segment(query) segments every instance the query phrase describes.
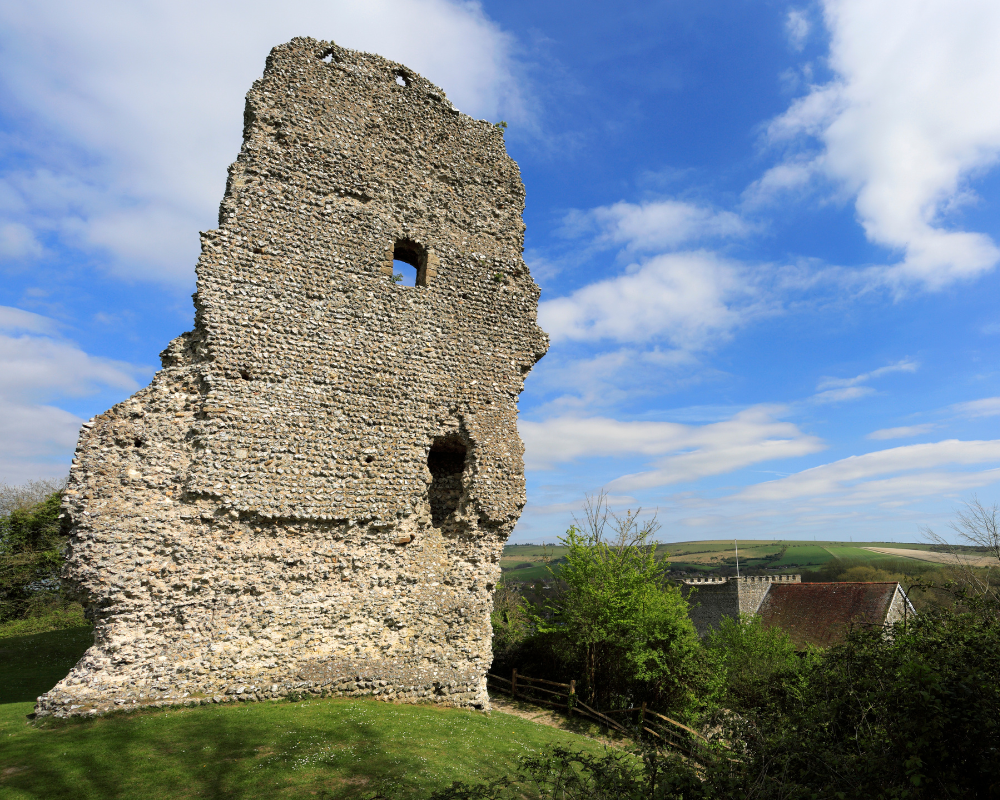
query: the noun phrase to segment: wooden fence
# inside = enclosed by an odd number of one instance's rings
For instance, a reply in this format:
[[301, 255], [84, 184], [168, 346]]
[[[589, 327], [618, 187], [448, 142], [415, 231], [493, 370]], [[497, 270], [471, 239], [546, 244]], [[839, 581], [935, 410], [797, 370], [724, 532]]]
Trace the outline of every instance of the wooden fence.
[[[710, 754], [707, 739], [689, 727], [664, 715], [647, 708], [645, 702], [640, 706], [605, 712], [600, 712], [584, 703], [576, 693], [576, 681], [562, 683], [526, 676], [513, 669], [509, 679], [491, 673], [487, 673], [487, 680], [493, 682], [493, 688], [532, 703], [546, 705], [565, 712], [571, 717], [575, 715], [593, 720], [599, 724], [630, 737], [647, 733], [663, 745], [679, 751], [698, 761], [704, 761]], [[622, 723], [611, 717], [620, 716]]]

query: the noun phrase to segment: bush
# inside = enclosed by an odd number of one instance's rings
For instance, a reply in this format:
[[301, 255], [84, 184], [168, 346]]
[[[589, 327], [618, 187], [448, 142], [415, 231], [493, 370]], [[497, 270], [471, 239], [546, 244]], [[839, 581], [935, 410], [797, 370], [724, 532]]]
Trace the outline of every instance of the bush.
[[720, 688], [718, 699], [726, 708], [740, 712], [771, 710], [788, 697], [790, 685], [800, 683], [805, 666], [817, 659], [817, 651], [800, 654], [785, 631], [776, 627], [766, 628], [759, 616], [748, 616], [738, 621], [724, 616], [719, 627], [706, 636], [704, 644], [716, 669], [717, 684]]
[[607, 748], [603, 754], [596, 755], [558, 746], [551, 748], [539, 755], [522, 757], [515, 778], [498, 779], [489, 784], [471, 785], [456, 781], [450, 788], [432, 794], [429, 800], [520, 800], [525, 797], [556, 798], [563, 800], [701, 800], [728, 797], [730, 780], [724, 779], [725, 786], [719, 786], [716, 774], [707, 778], [678, 756], [640, 745], [632, 750]]
[[855, 628], [844, 644], [829, 649], [809, 667], [802, 683], [788, 687], [781, 717], [739, 719], [731, 735], [747, 744], [748, 774], [755, 774], [763, 797], [888, 798], [994, 797], [1000, 785], [1000, 683], [1000, 620], [995, 609], [980, 607], [970, 611], [930, 610], [894, 627], [890, 636], [880, 629]]
[[493, 652], [495, 661], [502, 662], [507, 660], [522, 647], [524, 643], [534, 632], [530, 610], [525, 599], [515, 587], [503, 582], [499, 582], [494, 592], [491, 619], [493, 634]]

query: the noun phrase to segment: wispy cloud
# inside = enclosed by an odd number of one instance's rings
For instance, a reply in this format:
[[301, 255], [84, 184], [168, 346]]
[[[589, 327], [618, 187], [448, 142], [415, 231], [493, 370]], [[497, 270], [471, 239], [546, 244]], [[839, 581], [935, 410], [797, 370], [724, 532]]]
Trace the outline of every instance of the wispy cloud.
[[901, 361], [849, 378], [824, 377], [817, 385], [818, 392], [809, 399], [816, 403], [828, 403], [850, 401], [873, 394], [875, 391], [871, 386], [860, 385], [884, 375], [896, 372], [915, 372], [919, 367], [919, 363], [911, 360], [901, 360]]
[[810, 398], [812, 402], [821, 404], [826, 403], [831, 403], [844, 402], [858, 399], [876, 393], [873, 388], [866, 386], [850, 386], [842, 388], [825, 390], [814, 395]]
[[621, 201], [614, 204], [584, 211], [574, 210], [564, 218], [562, 231], [564, 235], [574, 237], [586, 235], [592, 236], [592, 244], [599, 247], [621, 246], [628, 252], [652, 252], [669, 250], [711, 239], [722, 239], [745, 236], [753, 230], [752, 226], [736, 213], [682, 201], [669, 199], [637, 204]]
[[652, 469], [616, 479], [607, 485], [612, 492], [626, 492], [696, 480], [703, 477], [728, 473], [756, 463], [804, 455], [822, 450], [825, 446], [819, 438], [803, 433], [795, 424], [777, 419], [784, 409], [777, 406], [758, 406], [741, 411], [728, 420], [699, 426], [665, 422], [623, 421], [599, 417], [562, 416], [539, 422], [521, 421], [519, 427], [526, 444], [526, 463], [529, 469], [546, 469], [558, 464], [591, 457], [620, 457], [634, 455], [653, 457]]
[[885, 440], [903, 438], [908, 438], [921, 435], [931, 431], [938, 426], [932, 423], [927, 423], [910, 426], [905, 426], [881, 429], [869, 433], [866, 438], [873, 440]]
[[1000, 397], [990, 397], [977, 400], [959, 403], [951, 406], [952, 411], [963, 416], [971, 418], [979, 418], [1000, 415]]
[[785, 22], [785, 31], [789, 41], [793, 49], [798, 50], [802, 49], [809, 35], [811, 27], [807, 13], [800, 9], [793, 9], [788, 12]]
[[[967, 485], [970, 477], [951, 473], [930, 477], [922, 474], [885, 478], [895, 473], [927, 472], [945, 465], [969, 465], [1000, 462], [1000, 440], [976, 441], [947, 440], [942, 442], [904, 446], [847, 458], [800, 472], [787, 477], [750, 486], [734, 496], [737, 500], [779, 502], [800, 498], [814, 498], [837, 494], [848, 495], [860, 502], [869, 502], [874, 496], [886, 497], [904, 490], [911, 495], [917, 486], [926, 486], [928, 480], [936, 481], [938, 485]], [[878, 477], [879, 483], [869, 483]]]

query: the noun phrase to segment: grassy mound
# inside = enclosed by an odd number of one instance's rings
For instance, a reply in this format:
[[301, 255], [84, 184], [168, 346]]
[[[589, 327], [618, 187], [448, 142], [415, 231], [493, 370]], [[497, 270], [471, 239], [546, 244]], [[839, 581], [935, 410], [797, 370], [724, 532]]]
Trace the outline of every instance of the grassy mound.
[[299, 702], [270, 702], [140, 711], [83, 721], [28, 723], [33, 699], [62, 677], [91, 641], [90, 628], [78, 628], [0, 640], [0, 798], [138, 798], [145, 800], [160, 798], [362, 798], [380, 791], [387, 798], [420, 798], [457, 780], [474, 783], [513, 771], [518, 758], [556, 744], [596, 751], [598, 746], [588, 739], [508, 715], [424, 706], [393, 705], [369, 699], [318, 699]]

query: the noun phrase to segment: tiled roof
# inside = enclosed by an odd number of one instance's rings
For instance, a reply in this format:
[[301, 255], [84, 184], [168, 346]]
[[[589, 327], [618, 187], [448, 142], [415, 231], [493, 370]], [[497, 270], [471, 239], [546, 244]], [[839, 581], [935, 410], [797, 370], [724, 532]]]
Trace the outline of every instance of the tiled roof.
[[842, 641], [851, 624], [883, 625], [898, 584], [894, 582], [850, 583], [846, 582], [773, 584], [758, 611], [766, 627], [778, 626], [787, 631], [795, 644], [800, 647], [810, 644], [826, 647]]

